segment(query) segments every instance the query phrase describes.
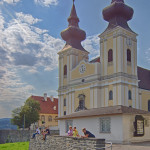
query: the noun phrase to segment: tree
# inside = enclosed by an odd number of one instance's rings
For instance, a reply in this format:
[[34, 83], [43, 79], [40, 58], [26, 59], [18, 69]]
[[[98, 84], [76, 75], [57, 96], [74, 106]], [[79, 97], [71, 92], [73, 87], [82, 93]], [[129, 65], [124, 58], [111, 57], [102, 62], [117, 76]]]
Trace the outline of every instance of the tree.
[[37, 122], [39, 119], [40, 103], [30, 98], [28, 98], [25, 102], [24, 106], [19, 107], [15, 109], [12, 111], [12, 115], [13, 119], [11, 120], [13, 124], [19, 126], [17, 127], [22, 128], [25, 124], [25, 128], [29, 128], [31, 124]]

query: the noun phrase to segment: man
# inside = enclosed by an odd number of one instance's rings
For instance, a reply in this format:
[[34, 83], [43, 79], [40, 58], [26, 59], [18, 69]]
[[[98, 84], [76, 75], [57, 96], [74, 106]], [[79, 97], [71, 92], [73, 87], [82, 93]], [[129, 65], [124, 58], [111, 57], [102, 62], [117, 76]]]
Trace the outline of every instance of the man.
[[80, 136], [84, 138], [85, 137], [85, 138], [90, 137], [95, 138], [95, 135], [94, 135], [90, 132], [87, 130], [85, 129], [87, 128], [83, 128], [82, 131], [83, 132], [85, 136], [84, 136]]
[[36, 138], [35, 137], [36, 134], [40, 134], [40, 131], [38, 127], [36, 127], [36, 131], [33, 135], [32, 138]]
[[46, 140], [46, 136], [49, 135], [50, 135], [50, 131], [48, 127], [47, 127], [43, 134], [43, 140]]
[[73, 133], [72, 126], [69, 126], [68, 136], [73, 136]]

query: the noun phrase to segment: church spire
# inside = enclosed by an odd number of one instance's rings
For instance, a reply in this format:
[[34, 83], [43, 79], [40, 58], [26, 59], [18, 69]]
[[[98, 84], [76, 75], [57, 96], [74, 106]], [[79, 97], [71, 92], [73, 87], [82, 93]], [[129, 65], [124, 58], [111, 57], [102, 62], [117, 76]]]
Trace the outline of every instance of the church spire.
[[70, 15], [68, 19], [68, 24], [69, 22], [68, 28], [62, 31], [61, 34], [62, 39], [66, 41], [66, 44], [64, 48], [70, 46], [77, 49], [84, 50], [84, 49], [81, 44], [81, 41], [85, 40], [86, 36], [86, 35], [85, 31], [84, 31], [80, 29], [78, 23], [79, 23], [79, 19], [77, 15], [75, 6], [74, 1], [75, 0], [73, 0], [73, 4]]
[[111, 29], [117, 26], [120, 26], [128, 30], [132, 31], [128, 25], [128, 23], [127, 22], [132, 19], [133, 14], [134, 12], [132, 8], [128, 6], [124, 3], [124, 0], [112, 0], [111, 5], [105, 8], [104, 8], [103, 12], [103, 16], [104, 20], [108, 21], [109, 23], [108, 28], [107, 26], [107, 30], [110, 29]]

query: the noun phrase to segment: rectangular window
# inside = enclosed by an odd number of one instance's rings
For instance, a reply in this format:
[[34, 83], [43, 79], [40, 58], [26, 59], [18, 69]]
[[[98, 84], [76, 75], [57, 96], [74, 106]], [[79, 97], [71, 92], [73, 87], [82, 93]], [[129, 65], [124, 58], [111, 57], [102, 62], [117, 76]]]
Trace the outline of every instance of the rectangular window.
[[111, 131], [111, 118], [107, 117], [105, 118], [100, 118], [100, 132], [103, 133], [110, 133]]
[[65, 128], [66, 134], [68, 132], [69, 128], [69, 126], [73, 126], [73, 121], [71, 120], [66, 120], [65, 124], [66, 130]]

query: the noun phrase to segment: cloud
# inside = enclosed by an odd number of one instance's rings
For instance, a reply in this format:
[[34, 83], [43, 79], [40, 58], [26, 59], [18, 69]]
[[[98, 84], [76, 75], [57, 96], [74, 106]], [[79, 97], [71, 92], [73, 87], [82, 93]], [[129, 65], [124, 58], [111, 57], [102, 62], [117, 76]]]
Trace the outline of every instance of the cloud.
[[43, 6], [49, 7], [51, 5], [57, 5], [58, 4], [58, 0], [34, 0], [35, 3], [40, 5]]
[[22, 0], [1, 0], [0, 4], [1, 2], [3, 5], [4, 2], [10, 4], [14, 4], [19, 2], [20, 1]]
[[148, 62], [149, 64], [150, 62], [150, 48], [146, 51], [145, 55], [146, 53], [146, 59]]
[[[61, 39], [55, 38], [48, 34], [48, 31], [43, 29], [38, 28], [34, 25], [43, 20], [35, 18], [31, 15], [22, 13], [23, 12], [12, 14], [16, 17], [9, 20], [4, 16], [2, 12], [0, 12], [0, 70], [0, 103], [3, 110], [6, 114], [5, 116], [10, 116], [11, 112], [15, 107], [19, 107], [30, 95], [32, 95], [36, 88], [34, 84], [30, 83], [27, 79], [23, 81], [23, 74], [24, 72], [29, 79], [32, 74], [45, 73], [43, 72], [39, 72], [39, 67], [46, 71], [50, 71], [58, 67], [58, 57], [57, 52], [63, 48], [64, 43]], [[36, 75], [36, 81], [41, 83], [41, 76]], [[2, 113], [2, 109], [0, 109], [0, 113]], [[7, 109], [9, 109], [7, 113], [6, 112]]]
[[91, 35], [93, 36], [89, 36], [86, 38], [87, 39], [83, 41], [82, 44], [85, 49], [86, 50], [91, 53], [90, 54], [89, 56], [91, 57], [89, 58], [92, 59], [98, 56], [100, 56], [99, 39], [100, 40], [98, 36], [99, 35]]

